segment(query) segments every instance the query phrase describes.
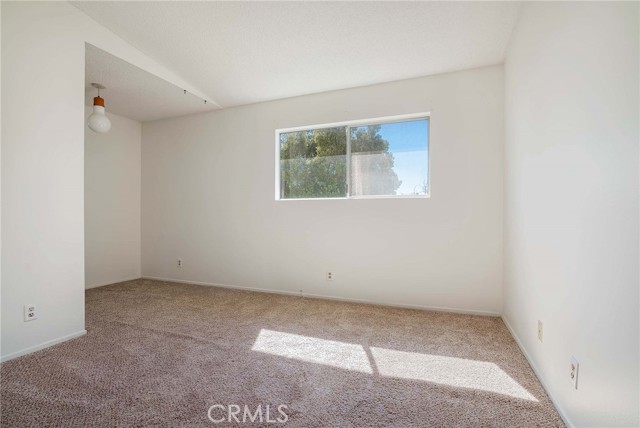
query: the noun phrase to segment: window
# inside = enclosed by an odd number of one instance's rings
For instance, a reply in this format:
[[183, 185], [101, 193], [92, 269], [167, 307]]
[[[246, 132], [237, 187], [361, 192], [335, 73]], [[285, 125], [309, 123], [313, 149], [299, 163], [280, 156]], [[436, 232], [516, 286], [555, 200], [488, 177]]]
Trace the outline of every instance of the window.
[[349, 198], [429, 196], [429, 118], [427, 114], [408, 118], [382, 119], [277, 131], [278, 164], [276, 169], [278, 176], [277, 199]]

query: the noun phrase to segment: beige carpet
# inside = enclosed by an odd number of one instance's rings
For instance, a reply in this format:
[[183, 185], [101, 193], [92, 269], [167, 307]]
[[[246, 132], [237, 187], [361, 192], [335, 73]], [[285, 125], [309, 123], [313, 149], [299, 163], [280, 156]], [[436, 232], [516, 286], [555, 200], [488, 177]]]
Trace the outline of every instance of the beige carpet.
[[93, 289], [86, 292], [87, 336], [0, 365], [2, 427], [174, 427], [255, 426], [259, 423], [215, 423], [208, 419], [208, 409], [217, 403], [210, 414], [214, 420], [228, 418], [228, 405], [235, 404], [242, 410], [235, 416], [242, 420], [245, 404], [254, 417], [258, 406], [263, 413], [263, 426], [283, 426], [278, 423], [267, 423], [264, 413], [270, 405], [270, 420], [285, 419], [276, 406], [286, 404], [287, 427], [558, 427], [564, 425], [500, 318], [471, 316], [382, 307], [151, 281], [139, 280]]

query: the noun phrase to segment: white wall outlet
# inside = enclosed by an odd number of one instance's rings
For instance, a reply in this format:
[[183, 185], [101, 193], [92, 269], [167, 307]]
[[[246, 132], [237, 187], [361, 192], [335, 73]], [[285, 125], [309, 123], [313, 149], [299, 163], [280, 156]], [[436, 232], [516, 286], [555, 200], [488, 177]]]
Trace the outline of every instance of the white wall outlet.
[[330, 271], [327, 271], [326, 274], [326, 280], [329, 281], [333, 281], [334, 277], [334, 273]]
[[178, 268], [182, 268], [183, 266], [183, 260], [181, 259], [177, 259], [177, 266]]
[[38, 318], [36, 306], [33, 304], [28, 304], [24, 305], [24, 320], [25, 322], [34, 320]]
[[543, 342], [543, 325], [542, 321], [538, 320], [538, 327], [537, 334], [539, 341]]
[[578, 382], [579, 364], [577, 360], [574, 356], [571, 357], [570, 374], [570, 379], [575, 389], [578, 389]]

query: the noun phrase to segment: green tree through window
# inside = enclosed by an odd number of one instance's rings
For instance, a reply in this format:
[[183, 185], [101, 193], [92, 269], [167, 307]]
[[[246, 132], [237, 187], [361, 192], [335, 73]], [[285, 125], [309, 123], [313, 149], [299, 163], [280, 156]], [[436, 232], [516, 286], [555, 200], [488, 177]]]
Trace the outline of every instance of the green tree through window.
[[394, 155], [389, 150], [389, 142], [380, 135], [381, 125], [370, 125], [350, 128], [351, 134], [351, 193], [359, 195], [394, 195], [402, 183], [394, 169]]
[[338, 127], [305, 131], [293, 132], [280, 135], [281, 183], [281, 197], [287, 199], [291, 198], [346, 197], [346, 127]]

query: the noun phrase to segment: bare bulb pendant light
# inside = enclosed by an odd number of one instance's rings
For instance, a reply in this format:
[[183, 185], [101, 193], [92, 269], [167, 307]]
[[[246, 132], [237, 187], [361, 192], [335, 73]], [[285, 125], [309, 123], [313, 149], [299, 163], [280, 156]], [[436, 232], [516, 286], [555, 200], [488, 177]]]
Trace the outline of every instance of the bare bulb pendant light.
[[103, 134], [108, 132], [111, 127], [111, 123], [109, 119], [105, 114], [104, 99], [100, 97], [99, 89], [106, 89], [103, 85], [96, 83], [90, 83], [94, 88], [98, 89], [98, 96], [93, 98], [93, 113], [89, 116], [87, 124], [92, 131]]

